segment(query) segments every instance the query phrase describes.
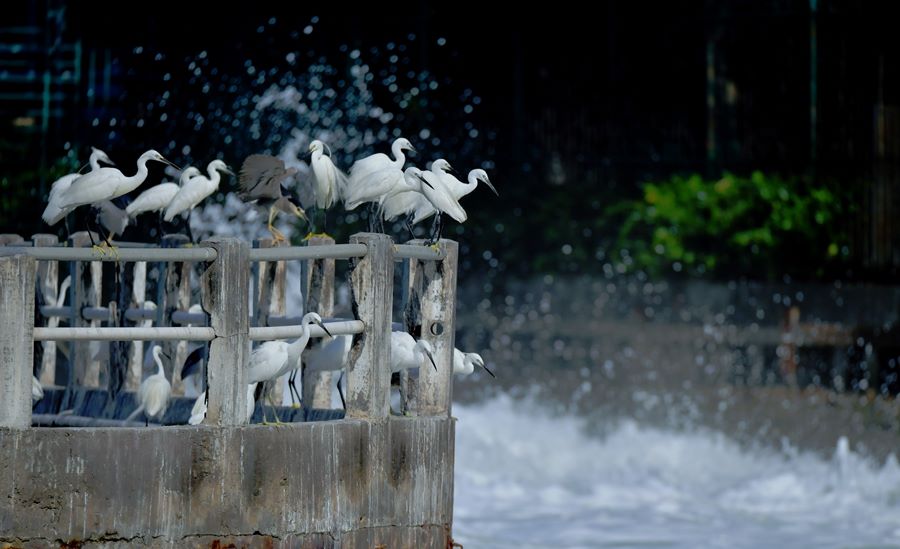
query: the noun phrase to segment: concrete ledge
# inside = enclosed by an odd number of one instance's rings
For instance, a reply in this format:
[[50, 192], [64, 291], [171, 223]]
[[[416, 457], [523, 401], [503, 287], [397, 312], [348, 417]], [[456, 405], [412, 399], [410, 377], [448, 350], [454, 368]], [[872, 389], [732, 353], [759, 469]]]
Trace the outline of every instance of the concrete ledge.
[[447, 547], [452, 520], [455, 419], [424, 416], [420, 418], [390, 418], [379, 421], [351, 420], [294, 424], [284, 426], [104, 428], [79, 429], [39, 428], [0, 431], [0, 542], [33, 547], [69, 545], [111, 547], [131, 545], [158, 546], [226, 546], [230, 544], [273, 547]]

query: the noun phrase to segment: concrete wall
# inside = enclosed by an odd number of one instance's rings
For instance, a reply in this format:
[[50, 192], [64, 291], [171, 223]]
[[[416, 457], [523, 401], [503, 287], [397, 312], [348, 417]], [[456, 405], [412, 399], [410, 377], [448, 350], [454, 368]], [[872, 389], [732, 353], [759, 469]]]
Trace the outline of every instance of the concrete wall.
[[355, 420], [293, 424], [282, 426], [121, 428], [0, 430], [0, 527], [0, 546], [57, 547], [66, 543], [80, 547], [140, 545], [182, 547], [205, 546], [387, 548], [447, 547], [452, 520], [455, 419], [434, 417], [392, 418], [379, 421]]

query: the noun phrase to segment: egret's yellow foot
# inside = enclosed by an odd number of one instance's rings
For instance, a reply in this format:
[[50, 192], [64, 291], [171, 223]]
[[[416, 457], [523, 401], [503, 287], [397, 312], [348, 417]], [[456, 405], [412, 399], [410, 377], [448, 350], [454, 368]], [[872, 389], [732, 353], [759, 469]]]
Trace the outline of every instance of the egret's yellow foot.
[[106, 248], [101, 245], [96, 244], [92, 246], [92, 250], [96, 252], [101, 256], [105, 256], [106, 254]]
[[431, 244], [428, 247], [437, 252], [441, 249], [440, 248], [439, 243], [435, 242]]
[[313, 238], [332, 238], [330, 237], [332, 236], [327, 233], [323, 232], [318, 233], [310, 232], [303, 238], [303, 241], [307, 241]]
[[300, 409], [301, 407], [302, 406], [298, 403], [292, 403], [291, 407], [294, 409]]

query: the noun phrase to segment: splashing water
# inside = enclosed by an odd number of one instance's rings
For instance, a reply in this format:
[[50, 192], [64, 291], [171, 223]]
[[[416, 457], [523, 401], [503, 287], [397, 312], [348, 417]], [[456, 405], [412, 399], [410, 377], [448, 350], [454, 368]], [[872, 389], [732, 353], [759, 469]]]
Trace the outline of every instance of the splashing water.
[[701, 430], [682, 432], [644, 427], [633, 422], [623, 422], [602, 439], [586, 436], [583, 421], [571, 416], [551, 417], [533, 403], [521, 403], [502, 395], [478, 405], [456, 405], [454, 415], [458, 417], [454, 535], [467, 549], [485, 548], [662, 546], [666, 547], [900, 547], [900, 466], [893, 454], [880, 466], [852, 452], [846, 439], [840, 441], [833, 457], [828, 459], [788, 447], [783, 450], [743, 448], [724, 434]]

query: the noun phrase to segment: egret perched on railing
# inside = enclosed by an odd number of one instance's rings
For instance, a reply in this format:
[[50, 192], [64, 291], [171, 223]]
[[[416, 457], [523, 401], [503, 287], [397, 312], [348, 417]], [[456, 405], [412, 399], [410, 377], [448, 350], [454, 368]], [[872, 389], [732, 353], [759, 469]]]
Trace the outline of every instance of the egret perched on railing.
[[470, 375], [474, 370], [475, 366], [478, 366], [485, 370], [492, 377], [496, 377], [494, 373], [485, 366], [483, 358], [477, 353], [464, 353], [455, 347], [453, 357], [453, 374]]
[[[323, 338], [321, 344], [307, 349], [303, 355], [303, 366], [306, 372], [321, 372], [342, 370], [347, 361], [352, 344], [353, 335], [340, 335], [332, 338]], [[296, 386], [296, 377], [299, 370], [295, 370], [290, 373], [288, 380], [288, 387], [292, 402], [295, 406], [302, 400]], [[336, 387], [343, 403], [344, 397], [340, 385], [340, 378]]]
[[393, 159], [382, 153], [373, 154], [356, 162], [351, 166], [349, 178], [344, 200], [345, 209], [352, 210], [365, 202], [376, 202], [370, 213], [369, 229], [374, 230], [376, 225], [382, 196], [397, 184], [402, 185], [404, 181], [403, 168], [406, 160], [403, 150], [415, 151], [408, 139], [398, 138], [392, 144]]
[[[287, 373], [300, 367], [300, 357], [310, 338], [310, 324], [317, 324], [331, 337], [331, 334], [324, 325], [320, 315], [311, 311], [301, 318], [302, 331], [301, 336], [292, 343], [279, 340], [265, 342], [252, 351], [248, 367], [248, 383], [263, 382], [275, 380]], [[263, 407], [264, 423], [267, 423], [264, 405]], [[281, 423], [276, 413], [276, 424]]]
[[49, 204], [42, 217], [50, 225], [54, 225], [72, 211], [78, 207], [118, 197], [130, 192], [142, 184], [148, 175], [147, 161], [156, 161], [175, 166], [155, 150], [150, 150], [141, 155], [137, 162], [137, 173], [132, 176], [125, 176], [119, 169], [108, 167], [101, 167], [75, 179], [67, 189], [59, 191], [56, 196], [57, 201], [52, 209]]
[[163, 213], [184, 185], [192, 178], [201, 175], [200, 170], [190, 165], [180, 174], [179, 183], [169, 182], [164, 182], [144, 191], [126, 207], [127, 214], [133, 219], [142, 213], [151, 212], [159, 212], [158, 223], [159, 236], [163, 234], [161, 223]]
[[161, 420], [166, 410], [172, 389], [169, 381], [166, 377], [161, 359], [162, 349], [159, 345], [155, 345], [152, 351], [154, 360], [157, 366], [157, 372], [144, 379], [140, 385], [137, 397], [139, 405], [125, 421], [131, 421], [143, 411], [145, 417], [145, 425], [149, 425], [149, 419], [157, 417]]
[[217, 190], [221, 179], [221, 172], [234, 175], [233, 171], [221, 160], [217, 159], [210, 162], [207, 167], [208, 176], [197, 175], [184, 182], [166, 208], [163, 221], [171, 222], [176, 215], [187, 212], [187, 228], [190, 239], [194, 241], [190, 225], [190, 213], [198, 204]]
[[[75, 180], [83, 175], [79, 172], [68, 174], [59, 178], [52, 184], [48, 198], [48, 203], [42, 215], [43, 219], [46, 221], [55, 217], [62, 209], [59, 203], [60, 195], [70, 187]], [[99, 169], [101, 162], [115, 166], [115, 164], [108, 156], [105, 152], [99, 149], [92, 147], [92, 152], [89, 158], [89, 165], [92, 171]]]
[[240, 170], [239, 183], [242, 190], [241, 199], [250, 202], [256, 202], [266, 207], [269, 211], [267, 227], [276, 242], [287, 242], [286, 236], [272, 225], [277, 211], [295, 215], [301, 219], [308, 220], [304, 211], [300, 206], [295, 194], [283, 186], [283, 182], [293, 176], [297, 172], [296, 168], [286, 169], [283, 161], [274, 156], [258, 154], [254, 154], [246, 158]]
[[381, 216], [384, 221], [392, 221], [402, 216], [406, 217], [405, 222], [406, 228], [414, 239], [414, 233], [411, 221], [417, 208], [422, 204], [433, 209], [424, 192], [424, 186], [430, 185], [422, 176], [422, 171], [414, 167], [406, 168], [404, 173], [407, 182], [414, 189], [393, 193], [385, 198], [381, 206]]
[[316, 207], [321, 212], [323, 220], [321, 228], [324, 234], [327, 223], [327, 210], [344, 195], [348, 182], [347, 176], [335, 166], [330, 156], [324, 154], [325, 144], [319, 140], [313, 140], [308, 147], [311, 154], [311, 164], [314, 180], [314, 187], [316, 199]]
[[451, 191], [445, 180], [447, 173], [451, 168], [449, 162], [443, 159], [437, 159], [432, 164], [431, 171], [425, 171], [419, 176], [427, 186], [423, 186], [422, 190], [431, 207], [422, 205], [416, 212], [412, 221], [413, 225], [434, 214], [435, 220], [430, 241], [435, 242], [440, 239], [442, 226], [442, 214], [445, 213], [460, 223], [466, 222], [467, 214]]

